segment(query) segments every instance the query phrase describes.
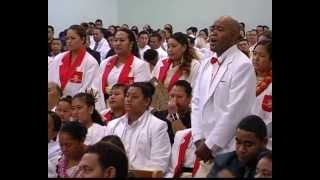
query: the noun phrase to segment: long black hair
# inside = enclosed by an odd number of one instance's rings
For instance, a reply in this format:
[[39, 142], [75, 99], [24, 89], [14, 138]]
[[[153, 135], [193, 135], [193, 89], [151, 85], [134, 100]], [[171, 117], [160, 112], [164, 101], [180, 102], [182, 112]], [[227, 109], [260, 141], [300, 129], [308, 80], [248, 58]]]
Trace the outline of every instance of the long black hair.
[[102, 118], [98, 112], [95, 108], [95, 99], [93, 95], [89, 93], [86, 93], [82, 92], [77, 94], [73, 97], [73, 100], [77, 98], [81, 99], [88, 107], [93, 107], [93, 109], [94, 109], [92, 114], [91, 115], [92, 120], [93, 122], [101, 125], [105, 125], [103, 121], [102, 122]]

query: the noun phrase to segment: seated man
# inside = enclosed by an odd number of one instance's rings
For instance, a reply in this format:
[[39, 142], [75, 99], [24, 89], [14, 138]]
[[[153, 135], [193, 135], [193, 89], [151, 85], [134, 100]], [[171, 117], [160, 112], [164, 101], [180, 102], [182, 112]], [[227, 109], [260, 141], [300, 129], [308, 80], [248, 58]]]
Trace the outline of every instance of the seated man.
[[115, 135], [119, 136], [125, 147], [128, 157], [130, 165], [130, 169], [137, 170], [159, 170], [165, 173], [168, 167], [171, 151], [171, 146], [167, 130], [167, 124], [151, 114], [149, 107], [152, 101], [152, 96], [155, 90], [151, 83], [143, 82], [135, 82], [128, 87], [125, 98], [125, 106], [126, 114], [108, 123], [106, 135]]
[[119, 178], [123, 178], [127, 177], [128, 173], [128, 159], [125, 152], [120, 148], [116, 145], [109, 142], [105, 142], [101, 141], [96, 144], [89, 146], [85, 154], [83, 155], [79, 164], [80, 169], [79, 176], [82, 178]]
[[171, 142], [172, 143], [173, 143], [174, 133], [177, 131], [182, 130], [187, 128], [191, 128], [191, 121], [190, 117], [191, 111], [190, 105], [192, 96], [191, 93], [192, 93], [192, 89], [190, 83], [184, 80], [178, 80], [174, 85], [169, 94], [169, 96], [168, 109], [163, 111], [153, 111], [153, 114], [157, 117], [167, 122], [168, 124], [169, 131], [168, 131]]
[[[108, 102], [110, 108], [107, 109], [102, 111], [101, 114], [106, 125], [108, 124], [108, 122], [112, 120], [120, 117], [124, 115], [125, 114], [124, 103], [125, 94], [127, 89], [127, 86], [123, 84], [116, 84], [112, 86], [109, 97], [108, 98], [106, 101]], [[108, 108], [107, 104], [106, 105]]]
[[216, 157], [214, 160], [214, 164], [208, 175], [208, 178], [214, 178], [218, 177], [218, 173], [223, 169], [227, 169], [237, 175], [241, 178], [247, 178], [254, 177], [255, 173], [255, 169], [258, 161], [258, 157], [261, 152], [267, 151], [266, 146], [268, 141], [267, 134], [267, 128], [263, 120], [259, 117], [255, 115], [251, 115], [246, 117], [241, 121], [237, 127], [235, 141], [236, 139], [236, 151], [226, 153], [218, 155]]

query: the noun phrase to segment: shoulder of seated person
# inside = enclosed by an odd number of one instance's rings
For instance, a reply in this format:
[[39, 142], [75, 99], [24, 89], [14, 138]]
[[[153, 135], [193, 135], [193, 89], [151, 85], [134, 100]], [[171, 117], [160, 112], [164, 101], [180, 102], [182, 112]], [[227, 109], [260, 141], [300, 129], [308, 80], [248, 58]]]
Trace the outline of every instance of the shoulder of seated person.
[[168, 113], [168, 110], [164, 110], [160, 111], [156, 110], [152, 112], [153, 115], [161, 119], [163, 118], [167, 118], [166, 117]]
[[226, 165], [231, 161], [229, 160], [235, 159], [237, 158], [236, 151], [234, 151], [230, 152], [221, 154], [218, 154], [215, 159], [214, 162], [220, 166]]

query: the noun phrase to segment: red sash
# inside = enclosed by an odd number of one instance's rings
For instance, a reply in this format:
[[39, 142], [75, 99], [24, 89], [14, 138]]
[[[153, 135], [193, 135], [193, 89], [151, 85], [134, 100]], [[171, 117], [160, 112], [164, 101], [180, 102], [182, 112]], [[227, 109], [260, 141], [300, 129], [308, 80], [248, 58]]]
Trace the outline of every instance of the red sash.
[[265, 95], [262, 103], [262, 108], [263, 110], [268, 112], [272, 112], [272, 105], [271, 107], [272, 100], [272, 96], [270, 95]]
[[[133, 62], [134, 58], [133, 54], [129, 54], [128, 58], [120, 74], [118, 79], [118, 83], [120, 83], [128, 85], [132, 83], [133, 83], [133, 77], [128, 77], [129, 73], [131, 70], [131, 66]], [[102, 77], [102, 89], [105, 94], [106, 90], [107, 85], [108, 86], [107, 82], [109, 74], [115, 65], [116, 65], [118, 58], [116, 55], [115, 57], [110, 60], [106, 66]]]
[[[174, 177], [180, 177], [183, 164], [185, 158], [185, 154], [188, 147], [188, 145], [191, 139], [192, 133], [191, 131], [185, 135], [184, 138], [184, 142], [180, 145], [178, 158], [178, 162], [176, 168], [175, 167]], [[199, 167], [199, 160], [196, 160], [194, 164], [193, 171], [192, 170], [192, 175], [193, 177]]]
[[81, 48], [77, 57], [76, 58], [74, 63], [72, 65], [71, 62], [71, 53], [70, 51], [64, 56], [62, 60], [62, 64], [59, 68], [59, 72], [60, 78], [61, 87], [62, 91], [63, 91], [66, 85], [69, 81], [76, 83], [81, 83], [82, 81], [82, 72], [78, 72], [77, 73], [76, 68], [80, 66], [86, 53], [86, 49], [85, 48]]
[[[169, 69], [172, 62], [172, 60], [170, 59], [166, 59], [162, 61], [164, 65], [160, 68], [159, 77], [160, 78], [158, 78], [161, 83], [164, 83], [165, 79], [166, 79], [167, 73]], [[175, 82], [180, 79], [181, 73], [179, 69], [178, 69], [172, 77], [169, 83], [168, 89], [168, 93], [171, 90]]]
[[107, 125], [109, 121], [110, 122], [112, 119], [112, 113], [113, 112], [109, 111], [105, 114], [104, 115], [103, 117], [105, 125]]

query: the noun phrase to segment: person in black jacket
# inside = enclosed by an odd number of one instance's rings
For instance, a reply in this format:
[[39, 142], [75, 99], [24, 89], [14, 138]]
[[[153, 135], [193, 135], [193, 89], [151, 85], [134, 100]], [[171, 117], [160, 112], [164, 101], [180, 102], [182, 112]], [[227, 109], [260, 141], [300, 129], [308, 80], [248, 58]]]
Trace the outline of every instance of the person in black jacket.
[[221, 177], [221, 171], [227, 170], [232, 173], [235, 177], [246, 178], [252, 178], [254, 177], [259, 155], [267, 151], [266, 146], [268, 141], [267, 134], [267, 128], [263, 120], [259, 116], [251, 115], [244, 118], [239, 124], [236, 129], [236, 138], [235, 136], [236, 144], [236, 151], [231, 152], [218, 155], [216, 157], [214, 160], [214, 164], [208, 175], [208, 178], [214, 178]]

